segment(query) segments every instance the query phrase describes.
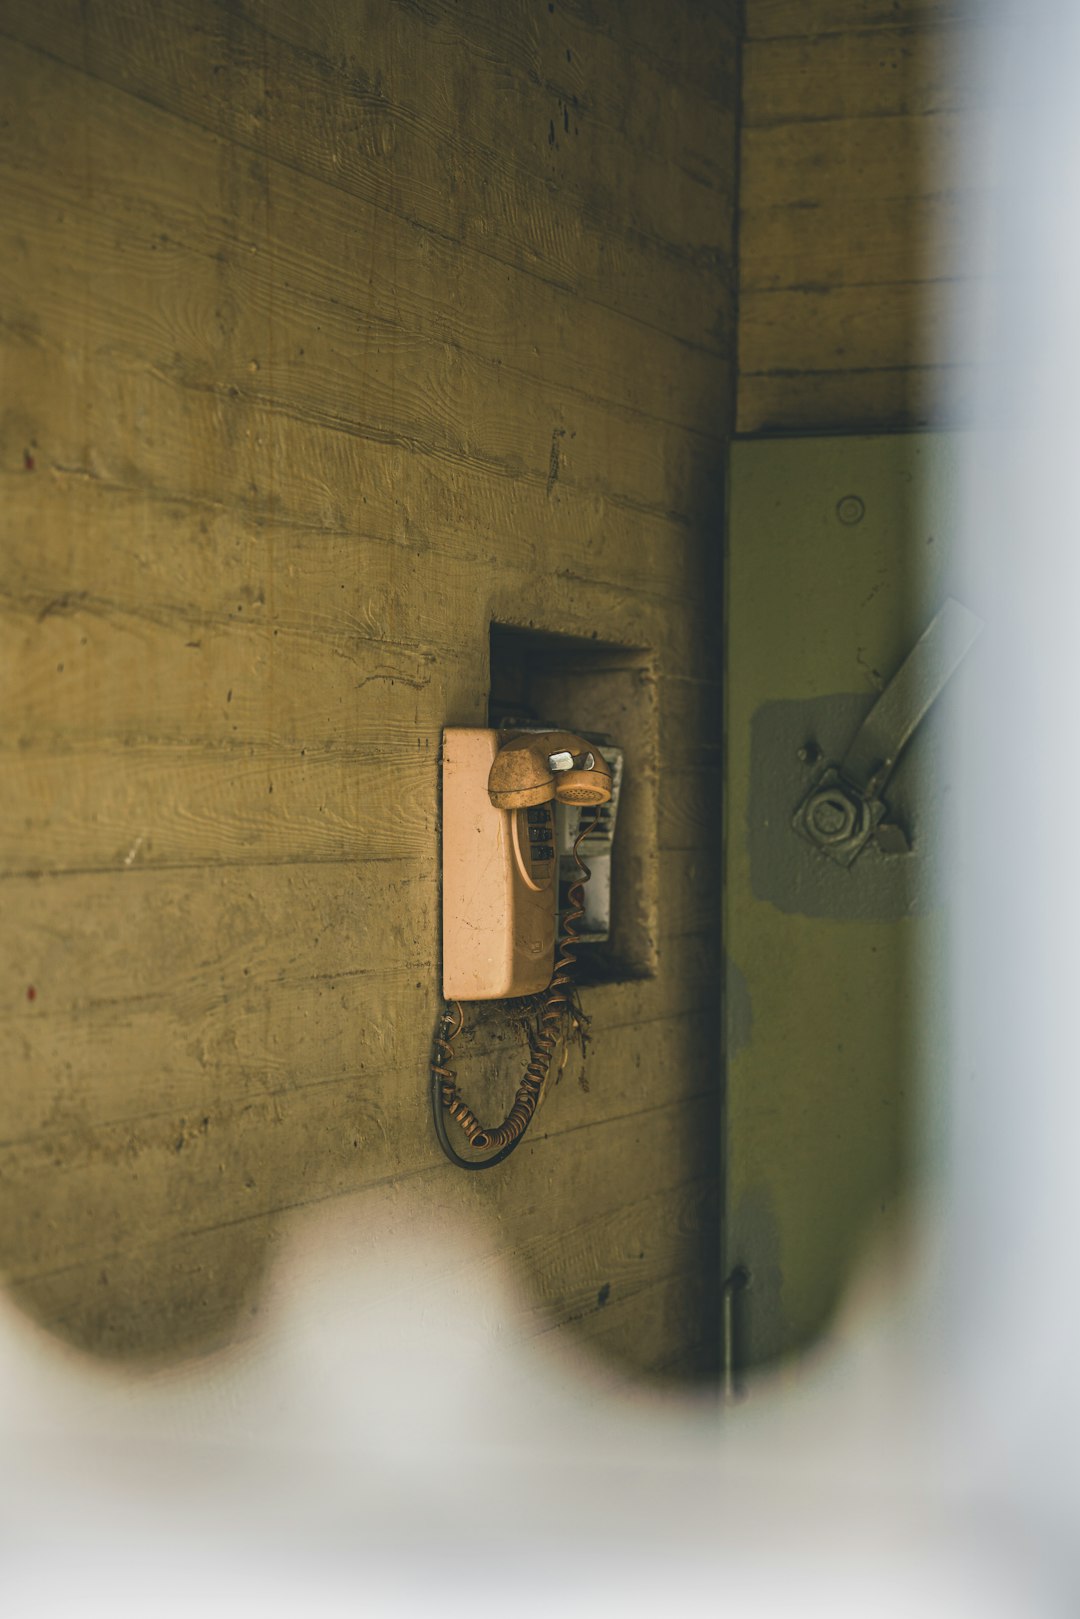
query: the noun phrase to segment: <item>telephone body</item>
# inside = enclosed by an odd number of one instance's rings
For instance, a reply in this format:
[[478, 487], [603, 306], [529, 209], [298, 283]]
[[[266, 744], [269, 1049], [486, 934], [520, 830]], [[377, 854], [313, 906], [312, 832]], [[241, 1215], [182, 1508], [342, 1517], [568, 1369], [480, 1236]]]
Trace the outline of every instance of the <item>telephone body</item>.
[[[604, 740], [602, 754], [599, 741], [531, 723], [499, 729], [447, 728], [443, 743], [443, 990], [448, 1002], [531, 996], [547, 989], [553, 973], [560, 910], [566, 909], [568, 889], [580, 875], [574, 855], [575, 843], [593, 875], [585, 888], [585, 910], [575, 942], [590, 943], [607, 938], [609, 930], [611, 853], [623, 761], [621, 750]], [[512, 808], [493, 803], [495, 759], [506, 765], [515, 749], [524, 755], [549, 752], [554, 773], [545, 792], [511, 791]], [[594, 765], [586, 772], [579, 748], [587, 746]], [[599, 785], [594, 791], [588, 778], [594, 770]]]

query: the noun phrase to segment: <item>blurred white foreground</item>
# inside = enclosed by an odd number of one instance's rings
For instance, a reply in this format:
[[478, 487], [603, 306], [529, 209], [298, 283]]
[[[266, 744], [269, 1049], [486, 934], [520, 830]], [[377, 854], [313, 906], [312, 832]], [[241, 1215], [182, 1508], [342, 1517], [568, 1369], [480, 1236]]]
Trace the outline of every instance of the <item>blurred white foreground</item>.
[[[895, 1288], [857, 1308], [849, 1329], [793, 1393], [760, 1387], [722, 1418], [714, 1401], [603, 1393], [595, 1364], [500, 1343], [500, 1321], [512, 1311], [495, 1286], [478, 1298], [470, 1251], [426, 1231], [424, 1248], [388, 1230], [352, 1229], [347, 1206], [300, 1222], [292, 1254], [279, 1268], [258, 1340], [182, 1370], [143, 1376], [93, 1366], [12, 1315], [0, 1322], [5, 1429], [1, 1595], [5, 1614], [536, 1614], [985, 1615], [1067, 1612], [1050, 1599], [1034, 1601], [1040, 1551], [978, 1456], [965, 1463], [941, 1414], [931, 1415]], [[402, 1266], [413, 1281], [403, 1303]]]
[[977, 687], [955, 738], [966, 767], [965, 868], [956, 874], [955, 1089], [927, 1121], [928, 1162], [944, 1167], [905, 1268], [873, 1254], [843, 1322], [799, 1376], [752, 1384], [747, 1400], [722, 1412], [714, 1400], [610, 1393], [594, 1364], [540, 1348], [511, 1348], [499, 1328], [512, 1311], [492, 1272], [488, 1296], [458, 1290], [469, 1234], [432, 1233], [421, 1208], [380, 1233], [347, 1204], [297, 1221], [292, 1251], [277, 1264], [261, 1335], [230, 1352], [153, 1376], [96, 1366], [64, 1349], [10, 1309], [0, 1315], [0, 1601], [4, 1614], [693, 1614], [1037, 1618], [1080, 1613], [1077, 1235], [1080, 1231], [1080, 1080], [1076, 1024], [1080, 917], [1080, 489], [1080, 201], [1080, 7], [1025, 6], [1001, 63], [1002, 117], [986, 149], [966, 155], [994, 186], [994, 213], [971, 228], [985, 238], [987, 379], [984, 424], [972, 443], [965, 599], [986, 621]]

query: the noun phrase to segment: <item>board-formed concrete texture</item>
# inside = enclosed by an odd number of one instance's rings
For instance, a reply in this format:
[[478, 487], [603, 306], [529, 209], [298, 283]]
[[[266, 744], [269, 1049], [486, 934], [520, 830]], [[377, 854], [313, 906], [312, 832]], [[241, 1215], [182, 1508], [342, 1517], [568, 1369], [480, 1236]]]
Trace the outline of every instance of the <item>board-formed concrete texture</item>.
[[746, 0], [742, 66], [739, 219], [739, 373], [737, 427], [740, 432], [871, 432], [969, 421], [976, 382], [979, 339], [972, 293], [980, 241], [970, 215], [978, 164], [961, 159], [987, 149], [983, 123], [990, 97], [986, 35], [1002, 25], [1001, 8], [956, 0]]
[[[731, 413], [736, 4], [411, 0], [0, 0], [3, 100], [0, 481], [0, 903], [0, 1251], [9, 1299], [93, 1354], [168, 1358], [234, 1341], [260, 1303], [263, 1273], [298, 1209], [334, 1199], [353, 1212], [356, 1245], [390, 1217], [418, 1235], [469, 1225], [519, 1292], [515, 1332], [591, 1339], [610, 1372], [705, 1373], [714, 1365], [718, 1179], [717, 931], [718, 585], [724, 443]], [[520, 1152], [491, 1176], [464, 1176], [442, 1160], [428, 1120], [427, 1063], [439, 1002], [439, 745], [444, 725], [485, 725], [491, 621], [644, 649], [655, 681], [661, 751], [650, 837], [658, 849], [656, 975], [589, 989], [590, 1047], [576, 1050]], [[458, 1047], [461, 1087], [478, 1109], [501, 1110], [525, 1061], [519, 1028], [485, 1017]]]

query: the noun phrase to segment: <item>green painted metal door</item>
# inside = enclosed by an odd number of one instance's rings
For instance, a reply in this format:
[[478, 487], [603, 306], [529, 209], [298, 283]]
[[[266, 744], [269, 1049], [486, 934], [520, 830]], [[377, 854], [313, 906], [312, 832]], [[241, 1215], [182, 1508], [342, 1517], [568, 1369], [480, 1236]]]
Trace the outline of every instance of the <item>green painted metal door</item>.
[[940, 877], [956, 846], [948, 815], [951, 752], [947, 732], [950, 690], [966, 676], [967, 659], [917, 729], [882, 793], [888, 804], [889, 836], [872, 839], [846, 867], [799, 833], [794, 814], [827, 764], [840, 760], [869, 710], [950, 594], [959, 436], [912, 436], [739, 441], [732, 446], [726, 596], [727, 669], [725, 826], [726, 1070], [725, 1269], [746, 1266], [750, 1281], [738, 1299], [735, 1354], [744, 1365], [766, 1360], [810, 1342], [827, 1322], [867, 1245], [895, 1228], [925, 1161], [919, 1099], [932, 1101], [943, 1036], [941, 989], [945, 942]]

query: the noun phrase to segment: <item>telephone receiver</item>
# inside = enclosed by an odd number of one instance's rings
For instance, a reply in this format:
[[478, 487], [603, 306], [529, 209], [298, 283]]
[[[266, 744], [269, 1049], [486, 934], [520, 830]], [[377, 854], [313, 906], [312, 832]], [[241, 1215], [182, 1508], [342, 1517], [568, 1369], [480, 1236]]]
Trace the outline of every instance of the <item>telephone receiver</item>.
[[[584, 884], [590, 873], [576, 851], [589, 826], [578, 831], [573, 854], [580, 874], [570, 887], [557, 958], [556, 945], [559, 865], [555, 817], [555, 803], [596, 808], [612, 799], [612, 771], [597, 747], [569, 731], [523, 732], [509, 737], [493, 729], [448, 728], [443, 737], [443, 988], [448, 1007], [441, 1023], [431, 1067], [433, 1112], [437, 1137], [450, 1160], [462, 1168], [484, 1168], [503, 1160], [517, 1145], [536, 1109], [570, 1001], [576, 925], [584, 914]], [[531, 1060], [506, 1118], [495, 1128], [485, 1128], [461, 1098], [452, 1066], [453, 1040], [461, 1027], [460, 1001], [542, 996]], [[489, 1152], [485, 1158], [462, 1157], [447, 1134], [448, 1118], [458, 1125], [474, 1152]]]
[[610, 800], [612, 793], [611, 772], [599, 751], [576, 735], [565, 730], [519, 736], [499, 748], [489, 774], [488, 789], [493, 806], [504, 809], [531, 807], [554, 800], [575, 805], [598, 805]]

